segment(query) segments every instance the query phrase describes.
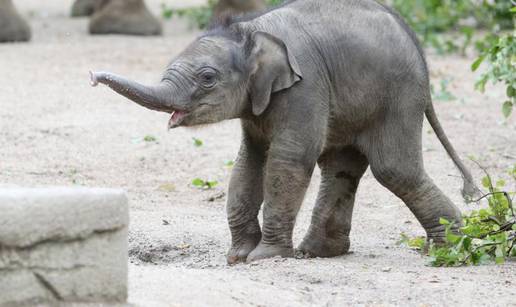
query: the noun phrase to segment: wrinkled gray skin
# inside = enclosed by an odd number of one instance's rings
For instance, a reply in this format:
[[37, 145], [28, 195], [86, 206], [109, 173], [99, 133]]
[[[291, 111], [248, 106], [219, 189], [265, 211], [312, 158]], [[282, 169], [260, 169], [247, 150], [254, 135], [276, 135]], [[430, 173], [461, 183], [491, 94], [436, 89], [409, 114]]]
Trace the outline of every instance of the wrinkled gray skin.
[[[438, 136], [464, 177], [464, 195], [472, 195], [475, 191], [471, 176], [458, 157], [441, 128], [432, 105], [428, 73], [423, 54], [413, 34], [396, 14], [372, 0], [297, 0], [250, 20], [241, 20], [201, 36], [171, 63], [158, 86], [148, 87], [108, 73], [92, 73], [92, 83], [105, 83], [119, 93], [148, 108], [173, 114], [169, 127], [191, 126], [219, 122], [226, 119], [241, 118], [243, 137], [240, 151], [230, 182], [227, 211], [232, 237], [232, 245], [227, 257], [229, 264], [278, 256], [289, 257], [294, 255], [292, 236], [295, 221], [316, 164], [322, 169], [322, 180], [309, 231], [297, 250], [305, 256], [331, 257], [346, 253], [349, 248], [349, 238], [355, 194], [361, 177], [369, 166], [378, 181], [404, 201], [425, 229], [430, 240], [442, 241], [445, 229], [439, 222], [440, 216], [460, 224], [461, 213], [431, 180], [424, 169], [422, 153], [422, 125], [425, 114]], [[257, 215], [263, 202], [263, 224], [260, 228]]]
[[11, 0], [0, 0], [0, 42], [14, 42], [29, 41], [31, 37], [31, 32], [30, 28], [28, 24], [19, 14], [16, 9]]

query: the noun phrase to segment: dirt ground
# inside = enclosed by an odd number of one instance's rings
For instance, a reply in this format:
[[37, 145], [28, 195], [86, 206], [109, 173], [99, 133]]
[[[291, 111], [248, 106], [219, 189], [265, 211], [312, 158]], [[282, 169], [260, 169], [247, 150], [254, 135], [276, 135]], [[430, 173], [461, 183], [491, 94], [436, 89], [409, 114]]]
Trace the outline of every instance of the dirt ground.
[[[145, 83], [157, 82], [165, 65], [197, 35], [181, 22], [165, 22], [165, 36], [153, 38], [114, 36], [92, 37], [86, 34], [87, 19], [69, 19], [67, 15], [72, 1], [15, 0], [22, 13], [29, 18], [33, 31], [33, 42], [26, 44], [7, 44], [0, 47], [0, 184], [29, 186], [76, 185], [124, 188], [129, 195], [131, 212], [130, 241], [130, 302], [140, 306], [336, 306], [344, 305], [463, 306], [516, 306], [516, 263], [464, 268], [435, 268], [424, 266], [427, 260], [416, 252], [396, 244], [402, 232], [412, 235], [423, 235], [423, 230], [403, 203], [378, 184], [368, 171], [359, 188], [352, 233], [352, 253], [332, 259], [273, 259], [247, 265], [226, 266], [225, 258], [230, 239], [225, 213], [225, 193], [231, 171], [224, 162], [235, 158], [239, 145], [239, 122], [231, 121], [200, 129], [179, 129], [167, 133], [168, 115], [152, 112], [132, 104], [104, 87], [92, 89], [87, 82], [89, 69], [114, 71]], [[438, 57], [430, 53], [429, 60], [433, 83], [437, 85], [444, 78], [452, 80], [448, 88], [457, 100], [448, 102], [436, 101], [436, 109], [448, 135], [462, 157], [475, 156], [495, 175], [502, 175], [508, 167], [516, 162], [516, 116], [504, 123], [500, 109], [504, 89], [490, 86], [485, 96], [478, 94], [472, 87], [476, 76], [468, 71], [472, 59], [455, 56]], [[472, 209], [476, 205], [465, 205], [460, 195], [461, 179], [426, 122], [424, 143], [426, 168], [433, 179], [464, 210]], [[316, 170], [295, 228], [295, 242], [299, 243], [308, 226], [320, 176]], [[196, 177], [218, 181], [219, 185], [212, 190], [203, 191], [191, 186], [191, 181]], [[148, 1], [154, 12], [159, 13], [160, 0]], [[178, 5], [192, 5], [203, 1], [166, 1]], [[478, 180], [482, 174], [471, 162], [467, 162]], [[193, 137], [205, 141], [202, 147], [193, 146]]]

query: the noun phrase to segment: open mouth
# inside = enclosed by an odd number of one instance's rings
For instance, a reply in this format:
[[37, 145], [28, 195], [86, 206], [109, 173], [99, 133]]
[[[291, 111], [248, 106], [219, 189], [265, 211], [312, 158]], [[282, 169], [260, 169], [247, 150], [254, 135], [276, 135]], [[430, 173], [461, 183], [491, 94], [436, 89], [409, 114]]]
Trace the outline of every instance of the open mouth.
[[188, 114], [187, 112], [183, 111], [175, 110], [177, 111], [173, 111], [170, 119], [168, 123], [168, 129], [178, 128], [184, 119]]

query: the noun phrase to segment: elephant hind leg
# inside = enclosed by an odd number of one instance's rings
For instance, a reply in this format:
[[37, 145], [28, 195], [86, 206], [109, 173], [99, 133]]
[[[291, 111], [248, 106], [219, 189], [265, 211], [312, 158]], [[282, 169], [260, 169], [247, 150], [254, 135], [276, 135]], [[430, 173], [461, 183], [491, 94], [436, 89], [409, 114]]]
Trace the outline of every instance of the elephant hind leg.
[[444, 239], [444, 226], [439, 223], [440, 218], [444, 218], [454, 223], [456, 228], [461, 225], [461, 212], [451, 201], [434, 183], [425, 171], [423, 161], [421, 139], [422, 121], [417, 121], [417, 116], [412, 117], [413, 121], [404, 120], [397, 117], [390, 118], [387, 116], [386, 120], [382, 126], [369, 132], [367, 136], [362, 138], [362, 148], [369, 160], [373, 174], [378, 181], [402, 200], [416, 217], [427, 233], [427, 238], [441, 243]]
[[322, 176], [319, 193], [317, 199], [313, 212], [311, 224], [307, 234], [297, 250], [297, 256], [304, 257], [332, 257], [344, 254], [348, 252], [350, 244], [349, 235], [351, 227], [352, 215], [356, 191], [360, 180], [368, 166], [367, 158], [352, 148], [347, 148], [341, 151], [328, 153], [320, 159], [319, 164], [321, 168]]

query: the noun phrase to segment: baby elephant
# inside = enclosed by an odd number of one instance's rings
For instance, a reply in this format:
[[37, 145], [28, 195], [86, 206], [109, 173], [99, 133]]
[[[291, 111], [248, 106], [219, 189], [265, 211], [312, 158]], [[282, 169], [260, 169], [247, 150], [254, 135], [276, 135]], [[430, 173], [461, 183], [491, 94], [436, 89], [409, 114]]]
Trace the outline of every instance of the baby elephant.
[[[322, 169], [322, 180], [308, 233], [298, 248], [299, 252], [310, 257], [330, 257], [347, 253], [350, 243], [349, 237], [355, 194], [360, 180], [369, 165], [378, 181], [404, 201], [425, 229], [430, 240], [443, 241], [444, 228], [438, 221], [442, 217], [460, 224], [461, 213], [425, 173], [422, 155], [422, 123], [425, 115], [464, 178], [464, 195], [472, 195], [475, 191], [471, 176], [450, 144], [436, 116], [431, 99], [428, 70], [422, 50], [414, 34], [396, 13], [373, 0], [296, 0], [259, 15], [234, 19], [201, 35], [169, 65], [159, 85], [146, 86], [109, 73], [91, 73], [92, 84], [104, 83], [122, 95], [149, 109], [171, 113], [169, 128], [213, 123], [240, 117], [243, 133], [239, 155], [230, 182], [227, 211], [233, 243], [226, 258], [230, 264], [278, 256], [291, 258], [294, 254], [292, 236], [297, 215], [316, 164]], [[263, 202], [263, 224], [261, 228], [257, 216]]]

